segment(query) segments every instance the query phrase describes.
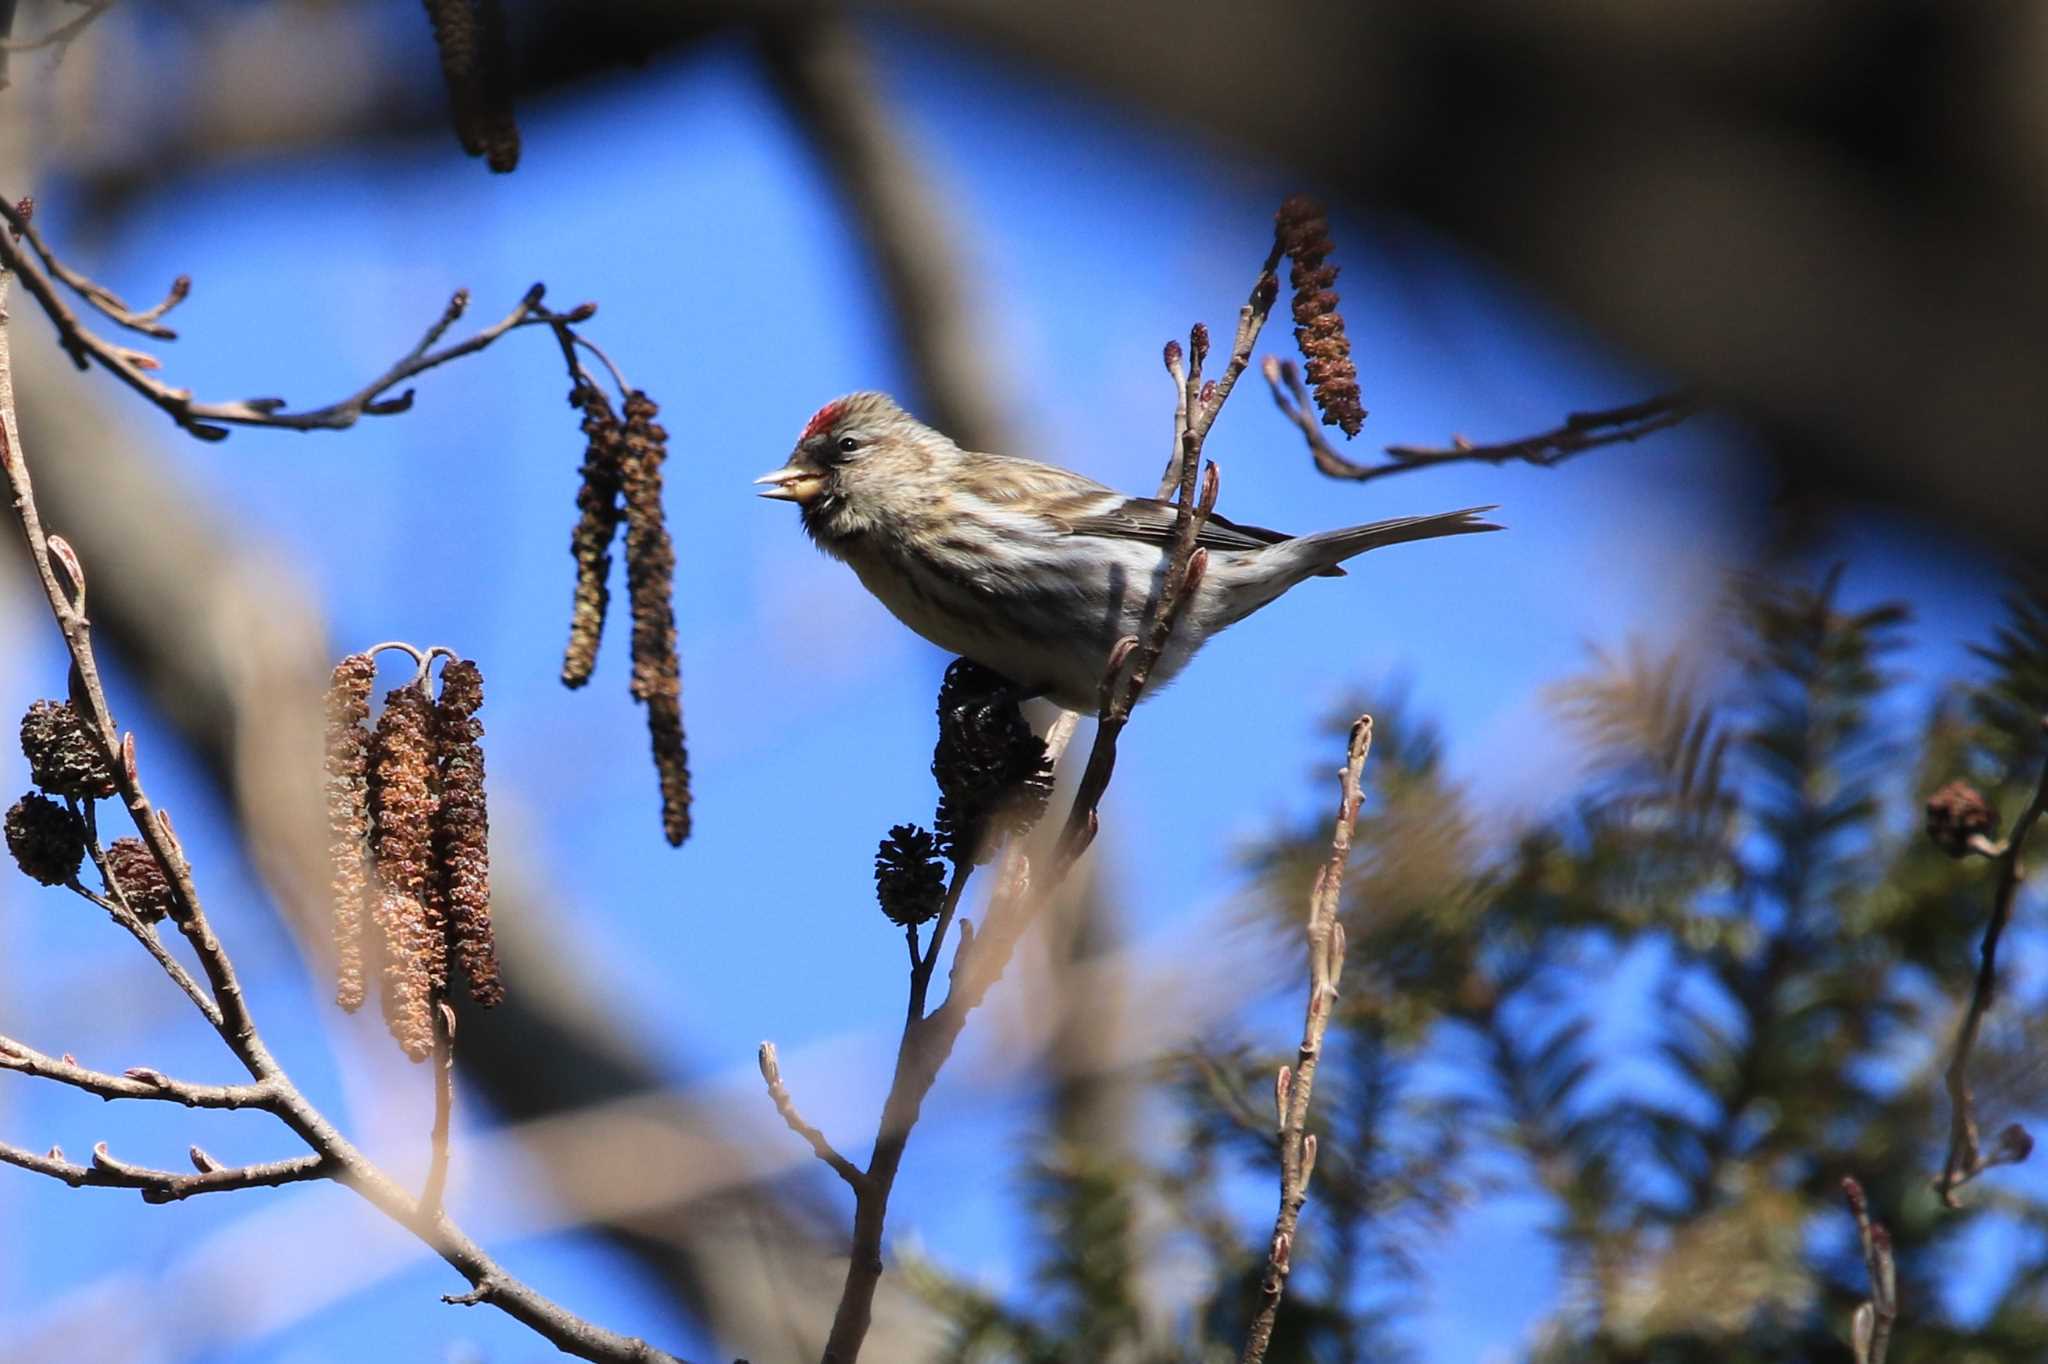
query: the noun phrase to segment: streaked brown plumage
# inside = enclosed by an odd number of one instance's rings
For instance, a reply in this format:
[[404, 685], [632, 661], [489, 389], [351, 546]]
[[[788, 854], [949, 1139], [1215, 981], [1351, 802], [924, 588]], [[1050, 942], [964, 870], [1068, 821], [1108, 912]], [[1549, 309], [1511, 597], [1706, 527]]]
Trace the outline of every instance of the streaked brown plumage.
[[[804, 528], [821, 550], [844, 561], [897, 618], [939, 647], [972, 659], [1068, 709], [1092, 711], [1109, 651], [1121, 636], [1138, 633], [1147, 603], [1163, 577], [1174, 510], [1170, 503], [1128, 496], [1071, 471], [1016, 457], [969, 451], [911, 417], [886, 394], [864, 391], [828, 403], [806, 425], [786, 466], [755, 481], [768, 485], [762, 496], [798, 503]], [[1249, 615], [1309, 576], [1341, 576], [1340, 562], [1383, 544], [1501, 529], [1478, 518], [1481, 507], [1296, 537], [1211, 516], [1197, 541], [1210, 551], [1208, 571], [1156, 667], [1148, 693], [1173, 678], [1208, 638]]]

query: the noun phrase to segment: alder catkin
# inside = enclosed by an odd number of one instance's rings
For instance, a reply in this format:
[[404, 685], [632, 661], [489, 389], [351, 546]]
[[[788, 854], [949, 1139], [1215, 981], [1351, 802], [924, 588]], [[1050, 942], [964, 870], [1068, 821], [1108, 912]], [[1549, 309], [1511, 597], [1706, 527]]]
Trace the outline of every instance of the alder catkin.
[[661, 791], [664, 834], [671, 845], [680, 846], [688, 837], [691, 825], [688, 759], [681, 710], [681, 687], [672, 598], [675, 555], [664, 517], [662, 472], [667, 432], [653, 421], [659, 408], [643, 391], [635, 390], [626, 397], [621, 472], [626, 519], [627, 576], [633, 619], [631, 694], [647, 707], [651, 743]]
[[1323, 208], [1311, 198], [1296, 194], [1285, 201], [1276, 215], [1277, 241], [1292, 263], [1291, 274], [1296, 339], [1304, 360], [1304, 373], [1325, 424], [1339, 427], [1347, 437], [1357, 436], [1365, 418], [1355, 365], [1350, 357], [1350, 345], [1334, 287], [1339, 267], [1326, 262], [1334, 247]]
[[577, 498], [578, 519], [572, 532], [571, 551], [577, 568], [569, 636], [560, 678], [567, 688], [583, 687], [592, 675], [609, 604], [610, 550], [624, 512], [620, 504], [622, 434], [619, 422], [604, 394], [593, 382], [579, 382], [568, 397], [581, 411], [586, 444]]
[[369, 845], [369, 735], [363, 726], [369, 715], [369, 700], [374, 681], [374, 660], [366, 654], [353, 654], [343, 658], [335, 667], [326, 698], [326, 792], [329, 823], [337, 1002], [345, 1011], [354, 1012], [365, 999], [362, 925], [370, 884]]
[[484, 754], [479, 742], [484, 728], [474, 715], [483, 702], [483, 679], [476, 663], [457, 659], [443, 669], [437, 720], [441, 790], [434, 831], [435, 855], [445, 909], [448, 948], [468, 982], [470, 998], [483, 1007], [493, 1007], [505, 998], [494, 946], [491, 917], [488, 832]]
[[372, 739], [374, 845], [378, 883], [376, 920], [381, 931], [385, 957], [382, 997], [387, 1025], [405, 1053], [414, 1060], [424, 1060], [433, 1050], [433, 1005], [446, 986], [446, 948], [443, 927], [434, 914], [432, 827], [436, 805], [434, 781], [433, 703], [420, 686], [409, 684], [390, 691]]

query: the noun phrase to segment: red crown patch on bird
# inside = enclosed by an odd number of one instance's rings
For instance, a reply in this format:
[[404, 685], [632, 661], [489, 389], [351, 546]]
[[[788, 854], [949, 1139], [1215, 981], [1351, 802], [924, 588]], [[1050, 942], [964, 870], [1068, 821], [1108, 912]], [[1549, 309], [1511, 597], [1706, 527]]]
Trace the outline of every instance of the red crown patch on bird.
[[839, 419], [844, 406], [844, 402], [835, 400], [822, 407], [814, 413], [805, 426], [799, 438], [799, 442], [806, 441], [830, 428]]

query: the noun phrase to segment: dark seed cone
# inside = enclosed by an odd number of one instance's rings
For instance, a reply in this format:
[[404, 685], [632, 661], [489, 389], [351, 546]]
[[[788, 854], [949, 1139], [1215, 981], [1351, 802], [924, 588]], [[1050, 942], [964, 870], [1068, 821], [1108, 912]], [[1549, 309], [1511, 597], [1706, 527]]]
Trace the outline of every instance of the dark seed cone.
[[438, 735], [441, 792], [434, 830], [435, 855], [445, 908], [448, 948], [467, 980], [471, 1000], [490, 1008], [503, 1001], [504, 992], [494, 948], [490, 900], [488, 833], [484, 755], [479, 742], [484, 730], [475, 715], [483, 700], [481, 670], [471, 661], [454, 661], [444, 669], [438, 711]]
[[378, 886], [376, 917], [385, 950], [383, 1003], [388, 1026], [409, 1058], [423, 1060], [433, 1047], [433, 1000], [446, 991], [446, 946], [443, 926], [435, 912], [437, 894], [432, 861], [432, 828], [435, 810], [434, 779], [433, 703], [419, 687], [409, 684], [389, 692], [372, 741], [374, 840]]
[[129, 907], [145, 923], [159, 922], [174, 912], [176, 903], [172, 888], [155, 856], [138, 837], [124, 837], [114, 841], [105, 851], [107, 869]]
[[1950, 857], [1959, 858], [1968, 854], [1972, 837], [1992, 837], [1998, 829], [1999, 819], [1997, 813], [1977, 790], [1964, 780], [1954, 780], [1942, 787], [1929, 798], [1926, 804], [1926, 831], [1930, 840]]
[[689, 836], [691, 798], [686, 744], [681, 711], [681, 687], [672, 598], [675, 557], [662, 505], [662, 467], [666, 453], [666, 431], [653, 421], [659, 410], [644, 392], [636, 390], [626, 398], [621, 477], [627, 524], [626, 553], [633, 622], [631, 692], [647, 707], [650, 735], [662, 796], [664, 834], [671, 845], [680, 846]]
[[511, 100], [512, 77], [502, 0], [477, 0], [482, 82], [479, 136], [487, 165], [494, 173], [507, 174], [517, 168], [522, 144]]
[[946, 893], [945, 865], [937, 859], [937, 841], [931, 833], [915, 825], [896, 825], [880, 843], [875, 861], [875, 878], [878, 902], [885, 916], [899, 926], [913, 926], [927, 922], [938, 915]]
[[474, 0], [424, 0], [449, 96], [454, 130], [465, 153], [473, 157], [483, 155], [480, 108], [482, 93], [480, 35]]
[[509, 99], [510, 80], [502, 10], [497, 0], [425, 0], [451, 105], [451, 119], [460, 145], [469, 156], [484, 156], [493, 171], [506, 172], [516, 168], [519, 152], [519, 135]]
[[624, 512], [619, 503], [623, 431], [603, 392], [594, 384], [580, 381], [568, 396], [571, 403], [581, 409], [586, 446], [576, 504], [580, 515], [572, 533], [571, 550], [577, 567], [569, 638], [561, 674], [564, 685], [574, 689], [587, 683], [592, 675], [609, 604], [610, 549]]
[[369, 856], [369, 735], [365, 727], [376, 665], [369, 655], [355, 654], [343, 658], [334, 670], [327, 696], [326, 777], [337, 979], [336, 999], [341, 1008], [353, 1013], [366, 998], [362, 925], [371, 883]]
[[1304, 373], [1325, 424], [1339, 427], [1348, 438], [1358, 435], [1366, 415], [1334, 284], [1339, 268], [1325, 262], [1334, 249], [1323, 208], [1308, 196], [1294, 195], [1284, 202], [1276, 216], [1276, 233], [1280, 247], [1290, 259], [1296, 339], [1304, 360]]
[[68, 701], [42, 699], [32, 703], [21, 721], [20, 740], [35, 784], [52, 795], [84, 799], [110, 796], [117, 790], [114, 772], [82, 717]]
[[45, 885], [63, 885], [74, 879], [84, 859], [86, 830], [82, 819], [69, 808], [40, 794], [30, 793], [21, 797], [6, 813], [3, 825], [7, 847], [23, 873]]
[[953, 862], [986, 862], [1003, 836], [1026, 833], [1043, 815], [1052, 793], [1053, 769], [1042, 740], [1031, 729], [1015, 700], [991, 704], [1010, 685], [1002, 676], [962, 658], [949, 666], [938, 696], [939, 735], [931, 767], [941, 793], [935, 818], [940, 853]]

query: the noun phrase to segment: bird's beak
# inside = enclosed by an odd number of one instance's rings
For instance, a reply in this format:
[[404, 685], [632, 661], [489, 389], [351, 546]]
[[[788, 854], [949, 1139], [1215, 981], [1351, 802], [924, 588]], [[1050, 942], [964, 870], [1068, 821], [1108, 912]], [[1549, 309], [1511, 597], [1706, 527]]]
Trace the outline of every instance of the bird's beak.
[[803, 504], [813, 499], [822, 488], [823, 476], [817, 469], [791, 464], [753, 480], [756, 485], [768, 485], [758, 495], [765, 498], [791, 501]]

